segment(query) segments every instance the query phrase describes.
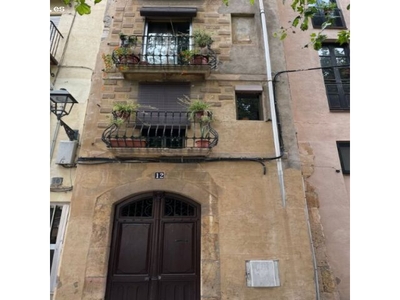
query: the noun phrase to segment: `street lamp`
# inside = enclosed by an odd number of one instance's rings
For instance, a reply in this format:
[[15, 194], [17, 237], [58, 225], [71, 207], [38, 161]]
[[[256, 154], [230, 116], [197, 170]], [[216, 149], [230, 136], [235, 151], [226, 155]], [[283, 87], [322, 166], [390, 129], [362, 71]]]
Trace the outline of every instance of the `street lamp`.
[[50, 108], [51, 112], [55, 114], [56, 115], [58, 120], [60, 120], [63, 116], [67, 115], [71, 112], [72, 108], [75, 103], [78, 103], [76, 99], [65, 89], [61, 89], [59, 90], [51, 90], [50, 93], [50, 99], [51, 103]]
[[69, 127], [66, 123], [61, 120], [61, 118], [67, 115], [71, 112], [73, 105], [79, 102], [65, 89], [58, 90], [50, 90], [50, 111], [55, 114], [60, 122], [61, 126], [63, 126], [70, 141], [78, 140], [78, 130], [74, 130]]

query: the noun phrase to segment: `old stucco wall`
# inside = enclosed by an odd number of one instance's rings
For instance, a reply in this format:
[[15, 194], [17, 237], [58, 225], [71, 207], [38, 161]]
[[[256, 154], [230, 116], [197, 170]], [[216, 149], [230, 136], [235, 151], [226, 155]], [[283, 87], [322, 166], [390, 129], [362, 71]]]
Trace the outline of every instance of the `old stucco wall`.
[[[201, 230], [201, 265], [202, 299], [259, 299], [266, 297], [285, 299], [314, 299], [313, 271], [307, 229], [304, 216], [304, 198], [298, 191], [302, 188], [300, 171], [288, 171], [285, 178], [288, 186], [288, 204], [286, 208], [282, 207], [277, 183], [274, 163], [267, 163], [268, 175], [263, 175], [262, 169], [257, 163], [247, 162], [238, 163], [218, 162], [216, 163], [180, 165], [170, 164], [131, 164], [79, 166], [78, 179], [80, 184], [75, 190], [71, 208], [71, 216], [68, 227], [68, 238], [65, 244], [63, 260], [66, 267], [62, 268], [56, 299], [98, 299], [104, 296], [112, 222], [113, 204], [130, 195], [153, 190], [162, 190], [178, 193], [194, 200], [202, 205]], [[250, 259], [278, 259], [280, 263], [280, 273], [281, 287], [268, 289], [246, 288], [244, 261]], [[154, 180], [154, 171], [164, 171], [166, 175], [165, 180]]]
[[[308, 203], [319, 272], [321, 297], [325, 299], [350, 299], [350, 218], [349, 175], [342, 175], [335, 141], [350, 141], [350, 112], [330, 112], [327, 99], [321, 69], [313, 71], [300, 71], [281, 75], [278, 86], [287, 85], [290, 89], [297, 137], [306, 189], [306, 194]], [[311, 46], [305, 49], [304, 45], [308, 43], [312, 29], [304, 33], [297, 29], [295, 34], [290, 34], [284, 42], [284, 46], [287, 64], [285, 69], [292, 70], [320, 67], [318, 54]], [[284, 23], [296, 17], [290, 7], [280, 4], [280, 18]], [[337, 1], [343, 13], [347, 27], [350, 28], [349, 12], [345, 9], [350, 1]], [[338, 30], [329, 29], [323, 32], [328, 35], [328, 41], [335, 42]]]

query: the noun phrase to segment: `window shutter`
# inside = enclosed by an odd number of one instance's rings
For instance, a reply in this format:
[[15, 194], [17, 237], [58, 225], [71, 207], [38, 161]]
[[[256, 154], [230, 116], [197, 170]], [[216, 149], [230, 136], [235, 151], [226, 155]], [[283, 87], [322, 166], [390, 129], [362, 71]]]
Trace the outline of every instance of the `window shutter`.
[[[146, 116], [146, 122], [150, 122], [152, 125], [159, 124], [170, 124], [187, 123], [186, 115], [183, 114], [179, 116], [179, 112], [184, 112], [185, 108], [178, 102], [178, 98], [183, 98], [185, 95], [190, 96], [190, 83], [164, 83], [160, 84], [156, 83], [141, 83], [139, 86], [139, 91], [138, 100], [139, 104], [156, 108], [151, 112], [152, 116]], [[169, 112], [164, 118], [160, 118], [161, 114], [165, 116], [165, 112]], [[173, 116], [172, 112], [176, 113]]]

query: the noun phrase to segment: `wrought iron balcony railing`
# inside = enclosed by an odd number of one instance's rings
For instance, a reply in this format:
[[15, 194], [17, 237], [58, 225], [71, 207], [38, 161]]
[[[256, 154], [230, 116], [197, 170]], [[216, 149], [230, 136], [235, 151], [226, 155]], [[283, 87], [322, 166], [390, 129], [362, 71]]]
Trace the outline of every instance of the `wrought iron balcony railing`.
[[59, 44], [60, 44], [60, 41], [63, 37], [59, 30], [57, 28], [55, 24], [51, 21], [50, 22], [50, 63], [54, 65], [57, 65], [58, 63], [58, 59], [57, 61], [56, 56]]
[[113, 123], [105, 129], [102, 135], [102, 141], [110, 148], [167, 148], [171, 149], [190, 148], [211, 148], [217, 145], [218, 141], [218, 134], [216, 130], [211, 127], [210, 123], [201, 122], [201, 119], [190, 120], [188, 111], [136, 111], [127, 116], [119, 116], [113, 111]]
[[314, 15], [312, 19], [312, 23], [314, 28], [321, 28], [323, 23], [328, 21], [328, 20], [332, 23], [326, 28], [346, 28], [344, 18], [341, 10], [337, 8], [326, 11], [322, 10], [324, 9], [318, 9], [318, 12]]
[[117, 67], [123, 67], [127, 68], [132, 67], [173, 66], [185, 66], [186, 68], [203, 66], [207, 66], [211, 69], [216, 68], [217, 60], [215, 52], [208, 46], [200, 49], [194, 45], [193, 36], [182, 34], [178, 35], [168, 34], [156, 34], [152, 33], [144, 36], [134, 35], [121, 37], [121, 45], [112, 51], [112, 60]]

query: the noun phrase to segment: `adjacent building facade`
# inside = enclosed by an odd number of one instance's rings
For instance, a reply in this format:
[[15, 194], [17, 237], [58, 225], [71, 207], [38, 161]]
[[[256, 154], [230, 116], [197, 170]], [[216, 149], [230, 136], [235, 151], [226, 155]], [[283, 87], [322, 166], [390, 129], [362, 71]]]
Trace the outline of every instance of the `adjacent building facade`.
[[[70, 9], [62, 14], [58, 28], [64, 39], [62, 56], [53, 55], [53, 102], [57, 101], [56, 91], [64, 87], [77, 102], [67, 116], [52, 119], [51, 200], [51, 217], [52, 293], [53, 299], [169, 299], [348, 299], [348, 271], [346, 264], [348, 197], [348, 175], [343, 175], [337, 149], [332, 147], [348, 141], [348, 111], [333, 114], [329, 109], [322, 70], [311, 71], [314, 77], [290, 70], [319, 66], [324, 52], [298, 48], [305, 36], [292, 37], [283, 43], [272, 35], [290, 15], [279, 1], [249, 4], [247, 0], [232, 1], [228, 7], [219, 1], [104, 1], [93, 6], [90, 16], [78, 16]], [[206, 103], [206, 110], [201, 117], [190, 113], [188, 104]], [[213, 40], [203, 45], [195, 38], [206, 32]], [[332, 174], [320, 167], [328, 161], [334, 167]], [[323, 132], [318, 128], [324, 120], [330, 123]]]
[[[276, 74], [276, 85], [282, 85], [289, 84], [294, 121], [301, 161], [307, 199], [312, 227], [313, 240], [315, 248], [321, 286], [321, 296], [330, 299], [350, 299], [350, 50], [349, 45], [341, 45], [337, 43], [337, 34], [341, 30], [350, 28], [349, 1], [322, 1], [328, 3], [336, 3], [337, 8], [330, 12], [336, 16], [333, 23], [323, 33], [328, 37], [321, 50], [317, 51], [304, 47], [308, 40], [309, 34], [313, 32], [317, 33], [325, 18], [322, 13], [313, 22], [313, 29], [304, 33], [297, 31], [295, 35], [286, 39], [284, 43], [287, 64], [284, 72]], [[280, 9], [280, 16], [282, 20], [293, 18], [293, 14], [290, 10]], [[334, 68], [330, 66], [339, 66]]]

